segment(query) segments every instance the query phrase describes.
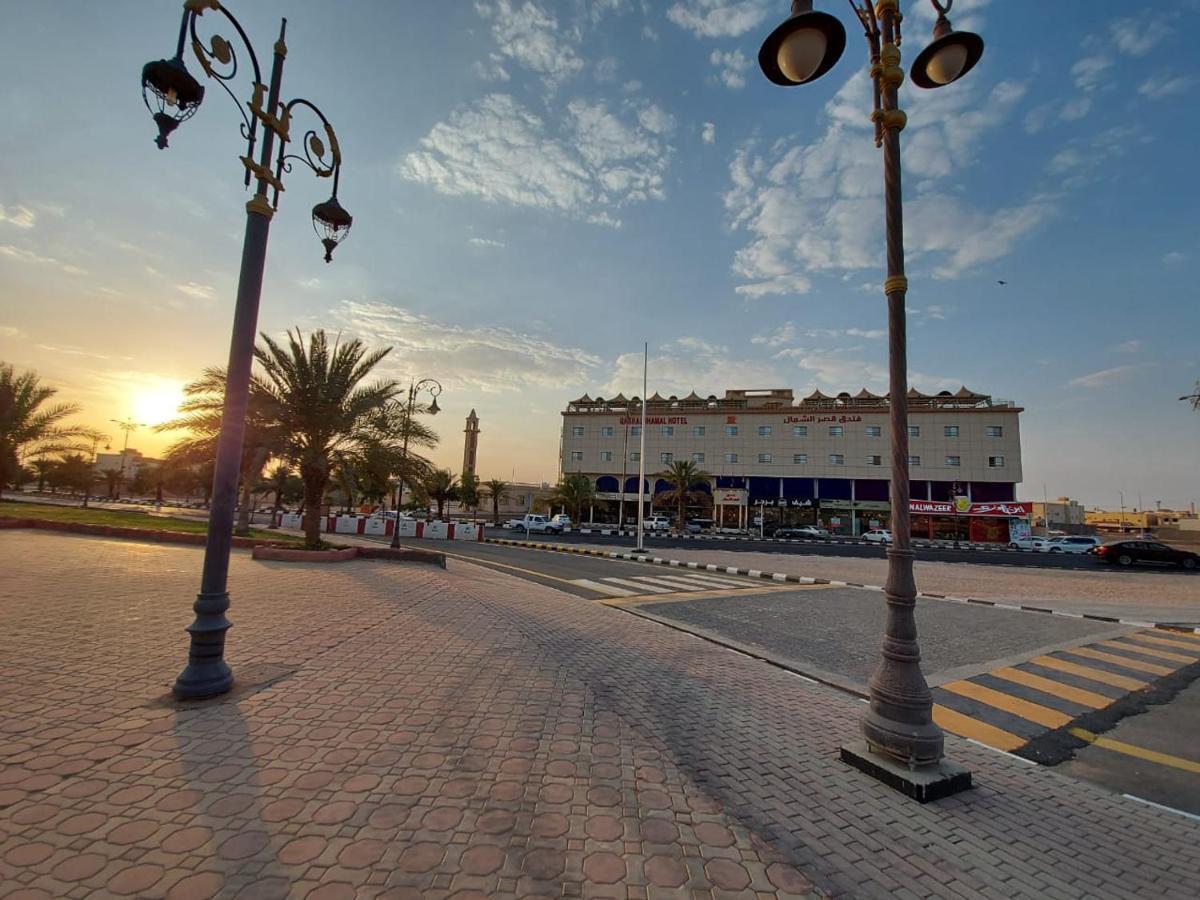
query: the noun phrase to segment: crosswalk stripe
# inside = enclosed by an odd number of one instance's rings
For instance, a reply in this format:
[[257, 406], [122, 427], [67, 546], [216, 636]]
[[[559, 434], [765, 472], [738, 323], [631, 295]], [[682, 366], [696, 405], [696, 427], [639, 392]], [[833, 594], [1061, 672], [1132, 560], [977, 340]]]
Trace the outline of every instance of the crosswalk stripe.
[[1145, 655], [1186, 664], [1196, 662], [1198, 658], [1157, 648], [1137, 645], [1118, 640], [1100, 641], [1098, 645], [1141, 655]]
[[1130, 638], [1139, 642], [1150, 643], [1163, 646], [1167, 646], [1190, 651], [1200, 651], [1200, 646], [1188, 642], [1174, 637], [1168, 638], [1140, 632], [1129, 635]]
[[936, 703], [933, 707], [933, 720], [942, 728], [960, 736], [973, 739], [1001, 750], [1010, 751], [1016, 750], [1027, 742], [1024, 738], [977, 720]]
[[678, 576], [652, 576], [661, 580], [687, 584], [691, 586], [701, 585], [706, 589], [717, 587], [725, 588], [730, 587], [754, 587], [746, 582], [698, 575], [680, 575]]
[[608, 577], [603, 579], [604, 582], [625, 587], [633, 588], [642, 593], [658, 594], [659, 593], [672, 593], [676, 591], [676, 588], [668, 588], [633, 580], [613, 577]]
[[1070, 722], [1072, 717], [1053, 709], [968, 681], [959, 681], [941, 685], [942, 689], [980, 702], [1049, 728], [1058, 728]]
[[1106, 707], [1115, 701], [1100, 694], [1060, 683], [1035, 674], [1008, 667], [992, 670], [989, 674], [1014, 683], [1023, 685], [1072, 702], [1098, 709]]
[[609, 596], [622, 597], [627, 597], [636, 595], [633, 591], [627, 590], [587, 579], [575, 579], [571, 583]]
[[1176, 668], [1144, 662], [1128, 657], [1097, 650], [1087, 647], [1075, 647], [1066, 652], [1073, 654], [1113, 664], [1136, 671], [1162, 676], [1171, 674]]
[[1034, 664], [1075, 675], [1089, 680], [1122, 688], [1131, 691], [1140, 689], [1147, 686], [1147, 682], [1078, 664], [1048, 656], [1038, 656], [1029, 661]]
[[691, 591], [710, 591], [716, 589], [726, 589], [732, 587], [742, 587], [742, 585], [732, 585], [728, 583], [722, 584], [692, 580], [685, 577], [655, 576], [644, 579], [656, 584], [660, 584], [669, 586], [676, 590]]

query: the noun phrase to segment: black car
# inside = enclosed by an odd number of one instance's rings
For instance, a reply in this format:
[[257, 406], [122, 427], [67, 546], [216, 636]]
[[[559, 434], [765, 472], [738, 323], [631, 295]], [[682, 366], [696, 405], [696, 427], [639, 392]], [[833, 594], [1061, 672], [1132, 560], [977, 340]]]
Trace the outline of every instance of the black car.
[[1126, 540], [1101, 545], [1092, 551], [1101, 561], [1122, 566], [1129, 566], [1135, 563], [1143, 563], [1159, 565], [1176, 565], [1191, 570], [1200, 565], [1200, 554], [1189, 551], [1177, 549], [1152, 540]]

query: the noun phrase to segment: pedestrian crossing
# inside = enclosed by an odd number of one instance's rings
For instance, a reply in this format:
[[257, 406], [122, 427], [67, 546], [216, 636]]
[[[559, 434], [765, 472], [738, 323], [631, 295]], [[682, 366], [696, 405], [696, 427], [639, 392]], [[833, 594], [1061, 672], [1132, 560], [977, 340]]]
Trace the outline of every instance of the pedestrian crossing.
[[742, 590], [763, 590], [765, 586], [742, 579], [704, 574], [689, 574], [663, 574], [623, 577], [605, 577], [597, 579], [573, 579], [571, 583], [608, 598], [625, 599], [637, 597], [695, 592]]
[[1061, 729], [1073, 734], [1081, 730], [1071, 726], [1081, 716], [1107, 708], [1132, 692], [1140, 691], [1186, 667], [1200, 664], [1200, 635], [1162, 630], [1144, 630], [1034, 657], [1016, 665], [1001, 667], [980, 675], [939, 685], [932, 690], [934, 701], [933, 718], [944, 730], [1010, 752], [1020, 751], [1035, 740]]

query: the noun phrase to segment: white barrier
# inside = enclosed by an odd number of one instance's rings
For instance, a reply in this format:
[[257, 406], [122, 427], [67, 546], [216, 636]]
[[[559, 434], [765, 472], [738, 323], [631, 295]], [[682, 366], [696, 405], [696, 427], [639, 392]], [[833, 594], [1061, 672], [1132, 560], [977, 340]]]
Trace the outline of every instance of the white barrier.
[[387, 520], [381, 517], [375, 516], [367, 518], [364, 527], [363, 534], [368, 535], [377, 535], [382, 536], [388, 534], [387, 524]]
[[358, 534], [360, 517], [352, 516], [340, 515], [336, 517], [334, 524], [334, 532], [344, 534]]

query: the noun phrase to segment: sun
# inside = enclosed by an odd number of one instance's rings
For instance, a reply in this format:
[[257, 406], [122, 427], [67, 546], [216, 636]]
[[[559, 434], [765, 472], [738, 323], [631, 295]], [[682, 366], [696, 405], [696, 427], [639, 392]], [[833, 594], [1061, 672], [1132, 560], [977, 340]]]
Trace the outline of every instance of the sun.
[[161, 379], [152, 384], [141, 386], [133, 392], [130, 405], [133, 418], [140, 423], [151, 426], [160, 424], [178, 416], [178, 407], [184, 401], [183, 383], [167, 379]]

